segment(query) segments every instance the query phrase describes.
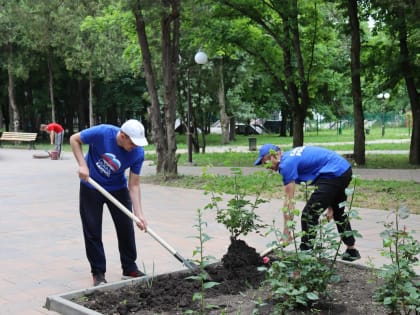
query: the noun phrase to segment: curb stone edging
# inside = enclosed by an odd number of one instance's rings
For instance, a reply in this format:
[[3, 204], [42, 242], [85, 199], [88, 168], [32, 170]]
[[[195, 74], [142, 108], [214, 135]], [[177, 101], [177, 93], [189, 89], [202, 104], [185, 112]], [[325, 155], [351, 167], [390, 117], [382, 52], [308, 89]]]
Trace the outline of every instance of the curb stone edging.
[[96, 291], [112, 291], [123, 287], [135, 285], [159, 277], [171, 274], [183, 274], [188, 275], [192, 272], [188, 269], [179, 269], [181, 270], [159, 274], [130, 279], [122, 280], [93, 287], [82, 289], [60, 294], [48, 296], [46, 299], [45, 308], [63, 315], [102, 315], [101, 313], [94, 311], [72, 301], [73, 300], [92, 293]]
[[82, 289], [60, 294], [48, 296], [46, 299], [45, 308], [51, 311], [54, 311], [60, 314], [67, 315], [101, 315], [101, 313], [94, 311], [71, 301], [73, 300], [92, 293], [96, 291], [109, 291], [121, 288], [122, 287], [133, 285], [144, 282], [155, 277], [151, 276], [144, 276], [139, 278], [124, 280], [106, 284], [96, 287]]
[[81, 292], [74, 291], [74, 293], [65, 294], [60, 296], [61, 295], [56, 295], [47, 297], [45, 308], [51, 311], [54, 311], [60, 314], [69, 315], [101, 315], [101, 313], [96, 312], [79, 305], [79, 304], [69, 301], [73, 298], [79, 297], [84, 294]]

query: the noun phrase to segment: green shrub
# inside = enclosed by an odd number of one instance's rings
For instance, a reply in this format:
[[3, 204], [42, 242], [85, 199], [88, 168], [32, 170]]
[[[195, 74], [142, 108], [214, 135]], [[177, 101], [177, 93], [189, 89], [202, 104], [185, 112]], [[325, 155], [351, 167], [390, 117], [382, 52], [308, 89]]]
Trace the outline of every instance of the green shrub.
[[400, 221], [408, 218], [410, 213], [407, 207], [403, 205], [389, 213], [393, 220], [383, 222], [385, 229], [381, 234], [383, 245], [382, 255], [391, 259], [391, 263], [383, 266], [377, 273], [379, 279], [382, 279], [374, 293], [374, 300], [383, 304], [390, 312], [389, 314], [420, 314], [420, 281], [413, 268], [414, 264], [419, 264], [418, 257], [420, 253], [420, 244], [407, 230], [405, 226], [400, 227]]

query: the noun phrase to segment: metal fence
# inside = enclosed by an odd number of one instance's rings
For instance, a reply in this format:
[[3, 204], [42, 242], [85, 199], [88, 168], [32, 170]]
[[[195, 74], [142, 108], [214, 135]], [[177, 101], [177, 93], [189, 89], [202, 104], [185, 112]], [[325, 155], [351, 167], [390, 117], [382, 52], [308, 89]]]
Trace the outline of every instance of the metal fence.
[[[400, 127], [411, 128], [412, 126], [412, 116], [410, 112], [406, 113], [395, 113], [389, 112], [387, 113], [375, 113], [377, 114], [365, 113], [364, 116], [365, 119], [364, 124], [365, 131], [366, 130], [377, 128], [402, 128]], [[334, 129], [341, 130], [344, 128], [354, 128], [354, 116], [345, 116], [338, 120], [325, 120], [327, 119], [320, 120], [308, 119], [305, 123], [305, 130], [310, 131], [321, 129], [328, 129], [332, 130]]]

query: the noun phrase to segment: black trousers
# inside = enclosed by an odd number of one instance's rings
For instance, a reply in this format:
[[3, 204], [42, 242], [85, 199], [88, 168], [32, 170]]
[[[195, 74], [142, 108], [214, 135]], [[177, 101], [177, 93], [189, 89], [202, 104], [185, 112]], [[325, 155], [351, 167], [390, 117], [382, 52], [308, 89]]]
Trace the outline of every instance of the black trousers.
[[329, 207], [332, 207], [334, 214], [334, 219], [336, 223], [337, 229], [341, 236], [341, 240], [348, 246], [352, 246], [355, 244], [355, 240], [353, 236], [347, 236], [343, 235], [343, 232], [347, 232], [352, 230], [349, 220], [344, 212], [345, 208], [343, 204], [347, 199], [345, 191], [352, 179], [352, 170], [350, 167], [343, 175], [333, 178], [319, 178], [313, 183], [316, 187], [315, 191], [311, 194], [310, 198], [302, 211], [301, 222], [302, 231], [306, 232], [302, 238], [300, 248], [303, 250], [312, 249], [312, 241], [316, 236], [316, 232], [314, 229], [318, 224], [320, 215]]
[[[102, 273], [106, 273], [106, 260], [104, 248], [102, 241], [102, 226], [103, 208], [106, 203], [111, 215], [117, 234], [121, 265], [123, 272], [130, 272], [138, 270], [135, 261], [137, 257], [134, 227], [132, 220], [110, 201], [104, 197], [101, 193], [94, 189], [92, 189], [81, 183], [80, 186], [80, 213], [83, 229], [84, 238], [87, 258], [90, 264], [92, 274]], [[131, 209], [131, 200], [127, 189], [111, 192], [113, 196], [129, 209]]]

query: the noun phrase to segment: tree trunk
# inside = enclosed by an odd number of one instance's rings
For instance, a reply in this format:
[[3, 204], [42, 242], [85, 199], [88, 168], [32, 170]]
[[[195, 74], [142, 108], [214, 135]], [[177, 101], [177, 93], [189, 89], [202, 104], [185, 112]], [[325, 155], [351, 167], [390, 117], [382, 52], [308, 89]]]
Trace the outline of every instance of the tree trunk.
[[304, 137], [303, 128], [306, 114], [305, 116], [301, 110], [300, 112], [297, 108], [299, 107], [294, 107], [294, 109], [292, 115], [292, 125], [293, 147], [295, 147], [302, 146]]
[[297, 75], [298, 80], [297, 84], [300, 88], [299, 94], [301, 94], [299, 98], [295, 93], [292, 97], [296, 97], [295, 104], [296, 102], [297, 107], [295, 107], [295, 113], [293, 121], [293, 142], [295, 146], [303, 145], [304, 141], [304, 124], [306, 116], [307, 109], [309, 108], [310, 102], [308, 87], [308, 81], [305, 75], [305, 67], [302, 54], [300, 42], [299, 26], [298, 15], [298, 9], [297, 0], [292, 0], [293, 8], [291, 18], [291, 29], [293, 41], [294, 52], [297, 63], [297, 69], [296, 69], [298, 76]]
[[364, 116], [362, 103], [362, 99], [360, 75], [361, 70], [360, 63], [360, 33], [358, 15], [358, 11], [357, 0], [348, 0], [348, 11], [351, 34], [351, 71], [352, 93], [353, 100], [354, 120], [354, 160], [359, 165], [365, 165], [365, 144], [364, 121]]
[[166, 137], [167, 145], [167, 150], [165, 158], [164, 172], [166, 176], [176, 176], [177, 174], [176, 142], [175, 125], [176, 116], [177, 76], [177, 65], [179, 61], [179, 53], [180, 5], [179, 0], [168, 1], [171, 6], [171, 12], [161, 18], [162, 42], [162, 57], [164, 90], [164, 100], [165, 104], [164, 108]]
[[20, 128], [20, 116], [18, 108], [16, 103], [15, 96], [14, 81], [13, 68], [12, 70], [13, 64], [13, 48], [11, 44], [9, 44], [8, 47], [8, 94], [9, 104], [11, 111], [11, 118], [13, 125], [13, 131], [18, 132]]
[[[191, 129], [192, 135], [192, 148], [195, 154], [200, 152], [199, 140], [198, 129], [198, 120], [197, 116], [198, 114], [196, 110], [192, 110], [192, 131]], [[197, 103], [197, 106], [199, 106], [199, 103]], [[204, 134], [203, 131], [202, 134]]]
[[95, 124], [93, 108], [93, 88], [94, 84], [91, 71], [89, 71], [89, 121], [90, 127], [94, 126]]
[[87, 127], [86, 110], [85, 103], [85, 99], [83, 91], [85, 90], [83, 85], [84, 85], [82, 80], [80, 78], [77, 82], [77, 86], [78, 96], [77, 100], [78, 118], [78, 130], [80, 131], [86, 128]]
[[206, 138], [204, 130], [201, 134], [202, 144], [202, 153], [206, 153]]
[[219, 63], [217, 67], [218, 73], [219, 83], [217, 93], [219, 106], [220, 118], [220, 122], [222, 135], [221, 140], [221, 144], [228, 144], [229, 142], [229, 116], [227, 115], [226, 108], [226, 101], [225, 90], [223, 70], [223, 58], [221, 58]]
[[[202, 93], [200, 93], [201, 89], [201, 71], [199, 71], [198, 82], [198, 92], [199, 90], [197, 101], [197, 107], [194, 111], [194, 132], [196, 139], [196, 145], [194, 149], [196, 153], [199, 153], [200, 147], [199, 138], [200, 134], [202, 139], [201, 143], [202, 153], [205, 153], [206, 145], [206, 135], [209, 131], [208, 121], [205, 108], [202, 105]], [[201, 128], [201, 134], [198, 133], [198, 128]]]
[[235, 116], [231, 116], [229, 120], [229, 141], [235, 141], [236, 139], [236, 120]]
[[152, 59], [147, 38], [144, 18], [143, 18], [141, 5], [139, 0], [136, 2], [136, 6], [133, 11], [136, 21], [136, 28], [138, 39], [142, 54], [143, 64], [147, 87], [151, 102], [150, 111], [150, 116], [152, 128], [152, 142], [156, 145], [157, 161], [157, 173], [163, 172], [163, 158], [166, 152], [165, 137], [163, 131], [160, 112], [160, 108], [152, 65]]
[[290, 114], [288, 110], [282, 109], [281, 111], [281, 115], [282, 119], [280, 123], [279, 130], [279, 136], [282, 137], [287, 137], [288, 126], [288, 122], [290, 117]]
[[24, 90], [25, 88], [24, 97], [24, 107], [25, 109], [23, 113], [24, 116], [27, 116], [28, 122], [28, 127], [27, 131], [34, 132], [38, 132], [39, 129], [38, 129], [41, 123], [40, 116], [36, 114], [38, 113], [36, 111], [32, 110], [33, 106], [33, 100], [32, 81], [30, 77], [24, 84]]
[[4, 106], [0, 105], [0, 129], [3, 129], [5, 124], [3, 124], [3, 121], [6, 121], [6, 116], [5, 118], [6, 113], [5, 108]]
[[54, 86], [53, 81], [53, 70], [52, 53], [52, 49], [53, 48], [49, 47], [48, 52], [48, 64], [49, 88], [49, 92], [51, 107], [51, 116], [52, 122], [55, 122], [56, 121], [55, 110], [54, 91], [53, 86]]
[[168, 177], [177, 175], [177, 160], [175, 154], [176, 148], [175, 133], [174, 129], [175, 125], [175, 119], [176, 99], [175, 95], [176, 87], [176, 66], [178, 62], [179, 24], [179, 1], [168, 1], [172, 8], [171, 13], [161, 18], [162, 36], [162, 60], [164, 80], [164, 112], [165, 124], [162, 123], [160, 107], [152, 64], [152, 58], [147, 38], [145, 21], [142, 12], [141, 0], [137, 0], [133, 8], [133, 12], [136, 22], [136, 30], [142, 54], [144, 71], [148, 90], [151, 101], [150, 113], [152, 129], [152, 140], [156, 147], [157, 159], [157, 163], [156, 170], [158, 174], [163, 174]]
[[[283, 16], [285, 42], [291, 42], [294, 49], [295, 58], [292, 58], [292, 54], [289, 45], [283, 45], [282, 48], [284, 55], [284, 72], [287, 84], [288, 97], [287, 99], [291, 102], [292, 122], [292, 127], [293, 147], [302, 146], [304, 142], [304, 136], [303, 129], [306, 112], [309, 101], [307, 88], [307, 84], [304, 77], [304, 68], [299, 44], [299, 35], [296, 1], [292, 1], [294, 9], [294, 13], [287, 16]], [[298, 90], [296, 79], [295, 59], [299, 61], [297, 70], [299, 75], [301, 91]], [[300, 99], [299, 94], [302, 95], [301, 102]]]
[[192, 164], [192, 141], [193, 143], [192, 136], [192, 116], [193, 118], [192, 109], [192, 104], [191, 87], [190, 74], [190, 70], [188, 67], [187, 72], [187, 83], [186, 87], [187, 91], [186, 90], [187, 100], [187, 117], [186, 130], [187, 142], [188, 158], [188, 162]]
[[405, 13], [403, 7], [400, 7], [397, 12], [400, 23], [398, 23], [399, 47], [400, 49], [401, 71], [404, 77], [406, 84], [411, 106], [413, 121], [413, 126], [411, 138], [409, 157], [409, 163], [415, 165], [420, 165], [420, 100], [419, 95], [417, 92], [415, 80], [415, 75], [412, 70], [413, 68], [410, 63], [410, 56], [407, 41], [407, 30]]
[[420, 163], [420, 106], [416, 105], [418, 106], [416, 108], [412, 110], [413, 114], [413, 125], [411, 139], [409, 157], [409, 163], [415, 165], [419, 165]]

